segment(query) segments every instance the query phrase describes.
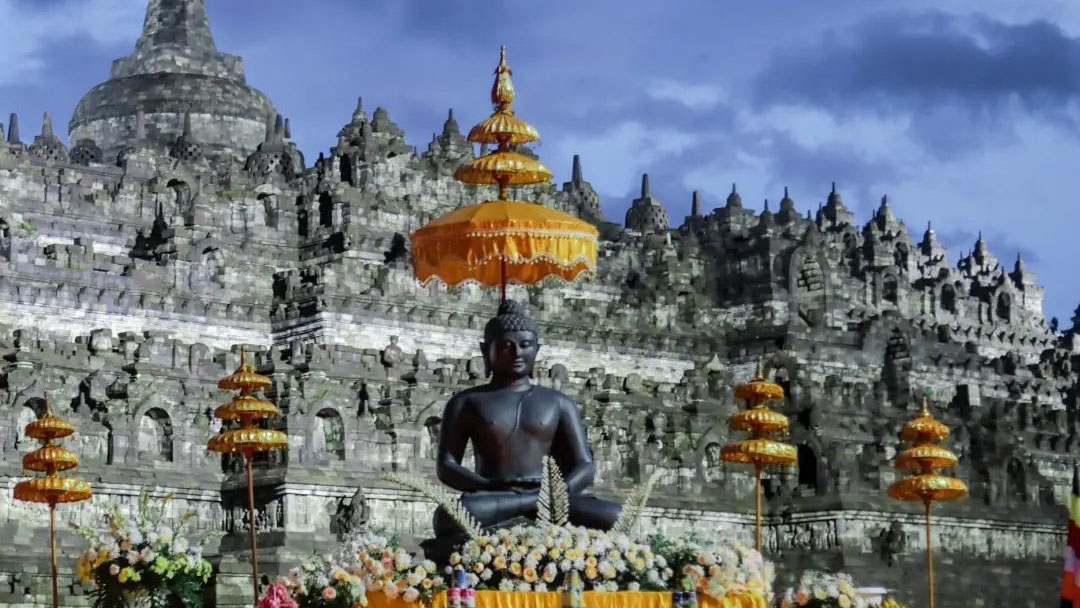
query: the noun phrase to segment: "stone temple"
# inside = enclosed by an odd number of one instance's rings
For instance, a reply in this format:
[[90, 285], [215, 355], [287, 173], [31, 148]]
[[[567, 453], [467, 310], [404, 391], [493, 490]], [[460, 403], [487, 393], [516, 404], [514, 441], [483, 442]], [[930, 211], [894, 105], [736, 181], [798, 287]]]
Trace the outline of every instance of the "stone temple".
[[[20, 431], [42, 409], [45, 390], [79, 432], [69, 444], [82, 456], [79, 475], [94, 482], [94, 504], [132, 503], [143, 486], [198, 511], [201, 529], [225, 531], [216, 554], [215, 606], [249, 603], [245, 530], [258, 528], [264, 574], [280, 573], [361, 522], [421, 539], [429, 533], [433, 505], [376, 477], [386, 470], [430, 474], [441, 409], [448, 395], [483, 379], [477, 342], [497, 299], [491, 290], [421, 285], [412, 278], [407, 234], [450, 209], [495, 194], [456, 183], [452, 171], [475, 154], [451, 114], [423, 152], [415, 151], [384, 108], [344, 115], [336, 146], [308, 167], [267, 97], [245, 82], [241, 59], [215, 49], [202, 0], [150, 0], [144, 30], [131, 55], [115, 61], [109, 80], [88, 91], [74, 113], [65, 145], [46, 116], [39, 135], [23, 136], [13, 115], [0, 151], [0, 481], [0, 606], [45, 605], [49, 600], [46, 509], [12, 501], [22, 454], [33, 447]], [[786, 193], [775, 211], [748, 209], [735, 189], [715, 210], [695, 196], [691, 215], [675, 225], [645, 178], [623, 226], [607, 221], [576, 157], [570, 182], [517, 194], [595, 222], [603, 237], [597, 276], [581, 283], [509, 288], [541, 321], [544, 344], [537, 381], [571, 394], [583, 410], [598, 464], [597, 494], [618, 500], [658, 467], [667, 471], [646, 518], [667, 533], [693, 528], [752, 541], [753, 479], [748, 470], [720, 465], [734, 385], [749, 379], [759, 358], [785, 389], [800, 466], [768, 477], [765, 547], [785, 578], [811, 566], [847, 570], [863, 584], [900, 589], [901, 600], [920, 602], [924, 592], [922, 510], [886, 498], [899, 431], [929, 390], [935, 414], [955, 431], [947, 441], [962, 461], [953, 472], [970, 486], [971, 498], [938, 507], [934, 535], [942, 605], [1033, 607], [1055, 602], [1072, 465], [1080, 430], [1080, 313], [1061, 329], [1042, 315], [1042, 290], [1022, 262], [999, 262], [981, 237], [960, 260], [950, 261], [931, 228], [915, 241], [886, 198], [866, 225], [858, 225], [835, 187], [821, 207], [801, 211]], [[281, 407], [292, 447], [257, 464], [257, 518], [248, 522], [240, 463], [204, 449], [216, 429], [211, 410], [228, 399], [215, 382], [236, 367], [242, 345], [275, 384], [268, 396]], [[62, 604], [83, 605], [85, 591], [72, 575], [81, 541], [65, 530], [60, 534]], [[90, 509], [64, 507], [61, 518], [88, 521]]]

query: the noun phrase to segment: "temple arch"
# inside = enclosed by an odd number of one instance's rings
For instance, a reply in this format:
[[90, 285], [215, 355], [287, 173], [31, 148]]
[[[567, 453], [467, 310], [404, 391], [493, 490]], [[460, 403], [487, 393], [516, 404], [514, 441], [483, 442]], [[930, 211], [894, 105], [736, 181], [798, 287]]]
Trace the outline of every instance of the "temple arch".
[[173, 462], [173, 429], [169, 415], [162, 408], [150, 408], [139, 419], [137, 435], [137, 448], [140, 458], [144, 456], [152, 461]]
[[941, 288], [941, 293], [940, 297], [941, 309], [947, 312], [955, 314], [957, 312], [956, 305], [956, 291], [954, 287], [951, 283], [945, 283]]
[[1010, 294], [1006, 292], [1003, 292], [998, 295], [996, 303], [996, 315], [998, 319], [1005, 322], [1011, 321], [1012, 301]]
[[314, 420], [312, 442], [312, 448], [316, 455], [327, 454], [338, 460], [345, 460], [345, 433], [343, 420], [339, 412], [332, 408], [324, 408], [318, 412]]

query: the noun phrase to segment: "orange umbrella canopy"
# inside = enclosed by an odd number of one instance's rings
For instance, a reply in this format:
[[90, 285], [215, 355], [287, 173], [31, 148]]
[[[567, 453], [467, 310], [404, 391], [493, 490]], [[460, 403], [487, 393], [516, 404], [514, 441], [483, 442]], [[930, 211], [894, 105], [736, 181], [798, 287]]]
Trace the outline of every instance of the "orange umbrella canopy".
[[544, 183], [551, 179], [551, 172], [541, 163], [515, 151], [511, 146], [539, 139], [537, 131], [515, 115], [512, 103], [515, 95], [505, 50], [502, 46], [491, 97], [496, 111], [469, 134], [470, 141], [499, 144], [497, 149], [462, 166], [455, 173], [455, 179], [468, 184], [499, 186], [499, 199], [456, 209], [424, 226], [411, 235], [414, 274], [422, 283], [436, 277], [451, 286], [472, 280], [488, 286], [502, 286], [504, 300], [506, 283], [534, 284], [552, 275], [570, 281], [585, 271], [595, 271], [599, 236], [596, 227], [571, 215], [533, 203], [508, 200], [507, 186]]
[[422, 282], [437, 277], [449, 285], [455, 285], [468, 280], [474, 280], [488, 286], [496, 286], [507, 283], [533, 284], [549, 276], [557, 276], [565, 280], [574, 280], [582, 271], [595, 271], [599, 231], [592, 225], [568, 214], [536, 204], [516, 201], [489, 201], [460, 208], [431, 222], [411, 235], [415, 276]]

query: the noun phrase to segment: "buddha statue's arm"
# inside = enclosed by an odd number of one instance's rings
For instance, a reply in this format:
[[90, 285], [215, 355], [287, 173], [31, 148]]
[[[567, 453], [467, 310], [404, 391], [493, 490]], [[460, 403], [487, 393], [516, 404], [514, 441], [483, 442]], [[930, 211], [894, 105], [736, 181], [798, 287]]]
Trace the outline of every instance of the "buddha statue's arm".
[[460, 396], [454, 396], [447, 404], [443, 413], [436, 462], [436, 470], [439, 480], [451, 487], [464, 492], [488, 489], [490, 481], [461, 465], [468, 439], [465, 402]]
[[563, 472], [569, 493], [573, 495], [582, 492], [593, 483], [595, 471], [587, 436], [578, 408], [569, 398], [563, 397], [561, 401], [561, 416], [558, 433], [559, 437], [555, 447], [556, 451], [555, 456]]

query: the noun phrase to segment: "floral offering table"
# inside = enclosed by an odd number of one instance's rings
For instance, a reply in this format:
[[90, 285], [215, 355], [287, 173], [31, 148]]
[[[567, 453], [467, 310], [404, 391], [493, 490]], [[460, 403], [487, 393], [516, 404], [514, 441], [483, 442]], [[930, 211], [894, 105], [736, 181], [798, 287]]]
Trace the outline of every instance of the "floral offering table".
[[[582, 594], [585, 608], [671, 608], [673, 595], [669, 592], [620, 591], [616, 592], [597, 592], [587, 591]], [[476, 591], [476, 608], [563, 608], [563, 598], [560, 592]], [[748, 592], [730, 594], [721, 599], [702, 594], [698, 600], [701, 608], [768, 608], [765, 597]], [[368, 593], [368, 608], [414, 608], [416, 604], [409, 604], [400, 598], [391, 599], [381, 592]], [[430, 608], [447, 608], [447, 594], [443, 592], [434, 595]]]

